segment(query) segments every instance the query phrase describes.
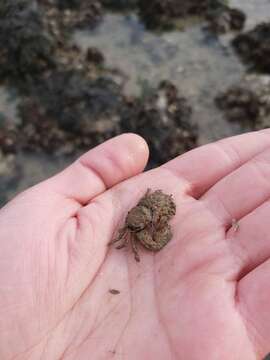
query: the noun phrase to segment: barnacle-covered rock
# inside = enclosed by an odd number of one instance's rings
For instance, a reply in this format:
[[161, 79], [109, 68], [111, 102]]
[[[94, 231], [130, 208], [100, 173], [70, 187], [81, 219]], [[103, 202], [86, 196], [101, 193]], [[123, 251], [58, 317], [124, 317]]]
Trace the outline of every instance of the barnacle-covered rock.
[[139, 12], [142, 19], [148, 28], [153, 29], [168, 29], [173, 28], [177, 25], [177, 20], [190, 16], [201, 16], [203, 20], [205, 18], [210, 23], [208, 28], [217, 33], [223, 33], [232, 30], [241, 30], [243, 27], [246, 19], [245, 15], [241, 10], [229, 7], [226, 0], [185, 0], [181, 1], [177, 0], [138, 0]]
[[206, 14], [206, 18], [208, 21], [208, 29], [215, 33], [219, 34], [223, 34], [228, 32], [231, 30], [235, 31], [239, 31], [243, 29], [244, 25], [245, 25], [246, 17], [245, 13], [241, 10], [236, 8], [230, 8], [228, 5], [221, 10], [220, 9], [211, 11], [211, 10]]
[[105, 78], [91, 79], [87, 78], [83, 72], [69, 70], [67, 71], [58, 71], [52, 72], [50, 76], [43, 79], [36, 83], [32, 84], [30, 93], [24, 98], [19, 107], [19, 113], [22, 119], [22, 123], [20, 127], [20, 132], [23, 139], [21, 142], [22, 147], [29, 150], [42, 150], [49, 153], [68, 152], [75, 153], [78, 149], [85, 150], [94, 146], [119, 133], [120, 110], [123, 104], [123, 98], [120, 87], [110, 80]]
[[191, 121], [192, 110], [187, 99], [179, 94], [178, 90], [173, 84], [168, 81], [163, 81], [159, 86], [142, 99], [136, 98], [129, 99], [126, 106], [122, 108], [121, 123], [121, 128], [125, 131], [137, 133], [145, 138], [150, 147], [151, 161], [152, 165], [159, 165], [195, 147], [197, 143], [198, 131], [197, 127]]
[[260, 71], [270, 73], [270, 22], [265, 22], [260, 24], [259, 24], [253, 29], [247, 32], [240, 34], [233, 40], [232, 44], [243, 61], [247, 63], [250, 67]]
[[226, 117], [229, 121], [238, 122], [252, 130], [266, 128], [270, 126], [270, 76], [266, 75], [250, 74], [252, 75], [246, 75], [241, 81], [222, 92], [216, 97], [216, 103], [218, 107], [224, 111]]
[[26, 0], [2, 0], [0, 3], [0, 79], [11, 77], [14, 79], [26, 78], [38, 74], [46, 69], [55, 65], [53, 55], [56, 45], [55, 41], [43, 27], [42, 12], [34, 1]]

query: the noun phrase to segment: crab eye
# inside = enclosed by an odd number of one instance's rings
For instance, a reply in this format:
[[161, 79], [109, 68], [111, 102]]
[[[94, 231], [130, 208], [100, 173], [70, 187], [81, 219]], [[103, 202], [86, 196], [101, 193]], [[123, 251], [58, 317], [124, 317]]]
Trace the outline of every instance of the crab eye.
[[128, 213], [128, 215], [126, 220], [128, 226], [131, 231], [133, 231], [137, 232], [144, 229], [149, 223], [151, 220], [151, 211], [147, 208], [142, 206], [138, 206], [134, 208]]

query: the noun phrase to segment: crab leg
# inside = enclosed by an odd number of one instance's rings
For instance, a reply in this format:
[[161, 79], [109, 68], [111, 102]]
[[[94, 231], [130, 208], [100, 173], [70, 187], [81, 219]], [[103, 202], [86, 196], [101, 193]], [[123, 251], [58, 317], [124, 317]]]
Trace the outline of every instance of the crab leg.
[[123, 227], [123, 228], [119, 230], [119, 232], [118, 236], [114, 239], [113, 239], [108, 243], [108, 247], [109, 246], [119, 241], [123, 238], [126, 233], [127, 229], [127, 227]]
[[134, 238], [134, 236], [131, 236], [131, 242], [132, 248], [134, 255], [136, 261], [139, 262], [140, 262], [140, 257], [138, 251], [137, 245], [137, 241]]
[[122, 244], [116, 247], [117, 250], [124, 248], [128, 243], [129, 241], [129, 237], [127, 233], [127, 231], [124, 236], [124, 240]]

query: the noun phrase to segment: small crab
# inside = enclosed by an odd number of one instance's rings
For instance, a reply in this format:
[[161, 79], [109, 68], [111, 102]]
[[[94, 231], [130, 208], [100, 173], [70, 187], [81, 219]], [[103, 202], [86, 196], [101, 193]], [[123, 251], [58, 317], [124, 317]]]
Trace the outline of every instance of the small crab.
[[116, 247], [117, 249], [121, 249], [131, 242], [133, 252], [136, 261], [140, 261], [137, 245], [138, 240], [146, 249], [157, 252], [162, 249], [172, 238], [172, 233], [170, 225], [168, 223], [175, 214], [176, 212], [176, 206], [171, 195], [164, 194], [161, 190], [159, 190], [152, 192], [149, 188], [146, 193], [136, 206], [129, 211], [126, 217], [124, 227], [120, 229], [117, 238], [112, 240], [109, 245], [123, 240], [121, 244]]

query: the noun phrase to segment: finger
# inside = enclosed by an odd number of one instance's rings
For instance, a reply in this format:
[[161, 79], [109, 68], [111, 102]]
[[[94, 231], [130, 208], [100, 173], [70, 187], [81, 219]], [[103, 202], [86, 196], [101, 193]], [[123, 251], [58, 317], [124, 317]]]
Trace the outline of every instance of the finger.
[[259, 206], [270, 197], [270, 149], [268, 149], [263, 152], [249, 161], [241, 167], [223, 179], [215, 185], [203, 196], [202, 200], [221, 222], [228, 225], [234, 219], [240, 219]]
[[190, 193], [193, 197], [198, 198], [216, 183], [225, 176], [226, 176], [252, 158], [269, 147], [270, 147], [270, 129], [257, 132], [253, 132], [246, 134], [233, 137], [210, 144], [191, 151], [175, 159], [163, 166], [181, 178], [185, 179], [190, 185]]
[[249, 337], [251, 340], [255, 349], [256, 353], [258, 359], [263, 359], [270, 351], [270, 304], [269, 300], [270, 296], [269, 278], [270, 274], [270, 259], [244, 277], [238, 284], [236, 296], [237, 305], [238, 309], [243, 317]]
[[148, 159], [148, 148], [146, 143], [140, 136], [133, 134], [125, 134], [114, 138], [96, 147], [85, 154], [62, 172], [49, 180], [46, 184], [56, 192], [68, 198], [74, 199], [82, 204], [86, 204], [94, 197], [118, 183], [143, 171]]
[[240, 259], [240, 273], [237, 277], [242, 277], [265, 261], [270, 258], [270, 233], [269, 229], [270, 207], [270, 202], [268, 201], [262, 205], [251, 213], [246, 216], [238, 222], [237, 230], [231, 228], [227, 234], [227, 240], [233, 253], [238, 260]]

